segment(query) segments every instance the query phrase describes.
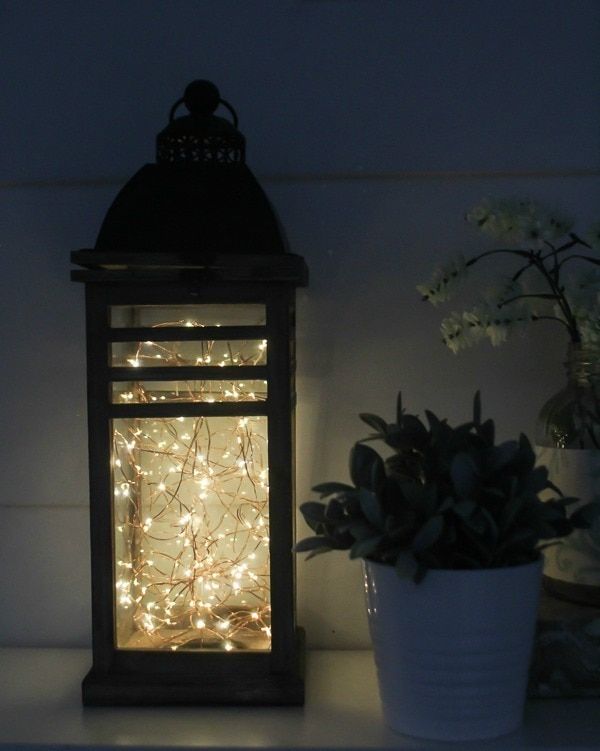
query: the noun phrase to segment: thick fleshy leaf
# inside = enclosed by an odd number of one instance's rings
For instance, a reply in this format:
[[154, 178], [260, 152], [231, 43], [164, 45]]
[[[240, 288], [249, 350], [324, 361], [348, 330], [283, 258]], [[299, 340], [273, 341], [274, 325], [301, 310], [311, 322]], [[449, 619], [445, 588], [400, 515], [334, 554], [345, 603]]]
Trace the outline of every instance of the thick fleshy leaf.
[[519, 444], [515, 441], [507, 441], [489, 450], [488, 461], [488, 468], [493, 472], [499, 471], [505, 467], [515, 459], [519, 451]]
[[293, 548], [293, 551], [297, 553], [312, 551], [318, 549], [324, 549], [331, 550], [330, 542], [326, 538], [320, 537], [311, 537], [309, 538], [305, 538], [297, 542]]
[[444, 529], [444, 517], [437, 515], [427, 520], [415, 536], [410, 549], [416, 554], [428, 549], [438, 541]]
[[594, 501], [578, 508], [569, 518], [573, 526], [577, 528], [581, 528], [585, 529], [590, 527], [600, 516], [600, 502]]
[[384, 524], [384, 516], [380, 501], [376, 494], [372, 491], [361, 488], [360, 490], [359, 497], [361, 509], [368, 521], [374, 526], [378, 528], [383, 528]]
[[544, 466], [538, 466], [533, 469], [525, 479], [523, 483], [525, 489], [529, 492], [536, 495], [548, 487], [548, 469]]
[[357, 488], [361, 488], [372, 489], [373, 476], [375, 465], [381, 465], [381, 471], [384, 472], [383, 461], [377, 452], [371, 448], [361, 443], [356, 443], [353, 448], [350, 455], [350, 472], [352, 480]]
[[382, 435], [385, 435], [387, 431], [387, 423], [380, 417], [376, 415], [369, 413], [360, 413], [359, 418], [378, 433]]
[[457, 494], [461, 497], [468, 498], [473, 492], [477, 486], [478, 482], [478, 470], [473, 459], [469, 454], [463, 453], [459, 453], [454, 458], [451, 465], [450, 472], [453, 484]]
[[524, 507], [526, 500], [526, 496], [518, 495], [510, 498], [504, 506], [500, 514], [499, 522], [499, 526], [502, 532], [504, 532], [508, 530], [518, 517]]
[[349, 556], [351, 559], [360, 558], [365, 558], [374, 553], [384, 538], [384, 535], [376, 535], [378, 536], [363, 539], [354, 543], [350, 550]]
[[344, 504], [337, 499], [333, 498], [328, 504], [325, 509], [324, 515], [326, 522], [333, 522], [338, 521], [345, 518]]
[[325, 512], [326, 506], [322, 503], [314, 501], [310, 501], [302, 504], [301, 503], [300, 510], [305, 519], [317, 522], [325, 522]]
[[485, 441], [488, 445], [493, 446], [495, 439], [495, 425], [493, 420], [488, 419], [480, 425], [478, 430], [480, 435]]
[[453, 509], [454, 513], [462, 519], [467, 519], [474, 513], [478, 506], [473, 501], [467, 500], [462, 500], [454, 504]]
[[536, 461], [535, 453], [528, 438], [525, 434], [521, 434], [519, 438], [519, 451], [513, 462], [513, 466], [516, 473], [520, 476], [526, 476], [534, 468]]

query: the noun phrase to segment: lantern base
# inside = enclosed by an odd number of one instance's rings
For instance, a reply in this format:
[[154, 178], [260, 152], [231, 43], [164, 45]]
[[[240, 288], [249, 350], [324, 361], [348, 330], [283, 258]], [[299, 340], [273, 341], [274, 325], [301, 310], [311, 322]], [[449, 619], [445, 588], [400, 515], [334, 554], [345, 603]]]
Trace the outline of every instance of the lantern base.
[[287, 672], [277, 673], [258, 671], [251, 676], [240, 677], [233, 671], [227, 675], [216, 676], [209, 672], [205, 678], [201, 675], [159, 675], [142, 672], [128, 673], [115, 671], [101, 672], [92, 668], [82, 682], [82, 703], [87, 706], [212, 705], [302, 705], [304, 701], [304, 684], [305, 642], [304, 629], [298, 628], [296, 634], [296, 666]]

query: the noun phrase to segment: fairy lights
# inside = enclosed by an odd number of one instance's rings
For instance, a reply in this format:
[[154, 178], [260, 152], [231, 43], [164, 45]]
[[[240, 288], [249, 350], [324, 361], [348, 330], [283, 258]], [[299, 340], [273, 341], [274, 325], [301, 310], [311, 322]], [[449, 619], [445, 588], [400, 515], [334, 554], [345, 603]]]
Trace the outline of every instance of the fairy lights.
[[[113, 447], [112, 458], [114, 503], [117, 648], [172, 650], [269, 650], [271, 641], [269, 551], [267, 436], [267, 416], [151, 417], [113, 420]], [[196, 364], [197, 358], [213, 358], [215, 342], [132, 343], [122, 355], [127, 363], [140, 362], [140, 383], [129, 383], [120, 396], [121, 403], [148, 402], [177, 390], [181, 401], [205, 401], [208, 393], [215, 401], [252, 400], [265, 393], [264, 382], [246, 380], [225, 383], [195, 381], [173, 390], [173, 383], [143, 383], [143, 366], [155, 366], [157, 353], [165, 364]], [[232, 348], [233, 342], [218, 342], [227, 348], [218, 357], [239, 365], [249, 364], [249, 345], [254, 349], [252, 365], [265, 360], [266, 341], [243, 343], [243, 351]], [[190, 345], [206, 347], [198, 354], [182, 351]]]

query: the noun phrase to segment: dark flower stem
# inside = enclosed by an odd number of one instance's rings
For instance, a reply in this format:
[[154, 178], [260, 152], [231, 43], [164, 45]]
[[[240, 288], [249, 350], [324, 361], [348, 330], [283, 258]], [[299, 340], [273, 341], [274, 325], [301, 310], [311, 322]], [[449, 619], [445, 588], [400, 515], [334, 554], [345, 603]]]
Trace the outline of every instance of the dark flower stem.
[[[595, 265], [600, 265], [600, 260], [581, 254], [575, 254], [558, 260], [558, 255], [568, 251], [579, 244], [590, 249], [590, 245], [573, 233], [569, 233], [570, 240], [557, 248], [547, 241], [546, 245], [550, 248], [549, 252], [543, 255], [541, 251], [502, 248], [484, 252], [468, 260], [465, 265], [469, 267], [486, 257], [499, 254], [514, 255], [527, 261], [513, 276], [511, 281], [516, 282], [524, 272], [533, 267], [538, 270], [550, 290], [550, 294], [544, 293], [520, 295], [502, 301], [498, 304], [499, 308], [517, 300], [526, 298], [549, 299], [556, 300], [564, 319], [552, 316], [537, 316], [531, 320], [558, 320], [566, 326], [572, 342], [577, 343], [581, 342], [581, 337], [575, 316], [564, 293], [564, 288], [560, 282], [560, 272], [563, 265], [568, 261], [574, 259], [583, 260]], [[552, 267], [548, 269], [546, 261], [551, 261]]]

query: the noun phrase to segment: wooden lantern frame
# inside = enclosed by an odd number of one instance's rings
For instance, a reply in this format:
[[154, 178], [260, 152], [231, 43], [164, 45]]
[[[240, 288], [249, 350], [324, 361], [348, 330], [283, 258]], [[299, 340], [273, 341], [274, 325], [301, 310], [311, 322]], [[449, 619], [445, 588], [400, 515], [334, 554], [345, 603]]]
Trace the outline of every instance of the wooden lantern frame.
[[[72, 261], [82, 268], [72, 271], [72, 279], [86, 284], [87, 364], [92, 578], [93, 667], [83, 682], [83, 702], [90, 705], [179, 704], [299, 704], [303, 702], [303, 637], [295, 622], [294, 525], [295, 288], [307, 284], [307, 270], [303, 259], [292, 254], [266, 255], [212, 255], [205, 259], [174, 253], [106, 253], [94, 249], [72, 252]], [[159, 651], [116, 648], [115, 632], [115, 587], [111, 461], [111, 420], [115, 418], [242, 415], [247, 414], [268, 416], [269, 495], [272, 649], [268, 652]], [[113, 404], [110, 397], [111, 384], [121, 381], [194, 380], [240, 378], [238, 367], [165, 367], [155, 368], [111, 367], [108, 354], [111, 342], [152, 339], [160, 341], [225, 340], [243, 337], [268, 340], [268, 364], [244, 367], [244, 378], [259, 378], [268, 381], [267, 399], [260, 402]], [[200, 303], [248, 304], [260, 303], [266, 306], [265, 326], [184, 328], [110, 328], [110, 307], [116, 305], [196, 305]]]

